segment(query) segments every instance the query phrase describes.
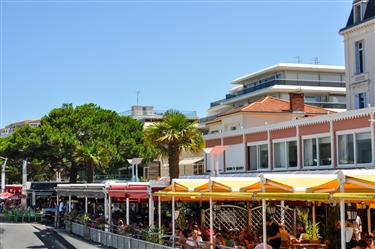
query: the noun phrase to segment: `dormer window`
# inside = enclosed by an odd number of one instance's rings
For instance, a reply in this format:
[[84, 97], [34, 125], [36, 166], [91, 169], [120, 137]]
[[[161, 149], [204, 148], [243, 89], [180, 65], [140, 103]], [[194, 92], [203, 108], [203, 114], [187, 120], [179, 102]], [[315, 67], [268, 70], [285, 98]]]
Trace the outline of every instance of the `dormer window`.
[[364, 15], [367, 5], [367, 0], [358, 0], [354, 3], [353, 8], [353, 12], [354, 24], [358, 23], [362, 21], [363, 21]]
[[362, 17], [361, 10], [361, 6], [360, 4], [356, 4], [354, 7], [354, 23], [358, 23], [361, 22]]

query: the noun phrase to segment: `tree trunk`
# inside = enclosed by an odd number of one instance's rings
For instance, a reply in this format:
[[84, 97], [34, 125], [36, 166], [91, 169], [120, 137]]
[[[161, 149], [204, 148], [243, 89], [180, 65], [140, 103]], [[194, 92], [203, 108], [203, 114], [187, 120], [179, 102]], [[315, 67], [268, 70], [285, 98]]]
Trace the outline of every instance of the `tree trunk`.
[[87, 182], [88, 183], [93, 183], [94, 179], [94, 172], [95, 168], [92, 164], [88, 164], [86, 171], [87, 179], [86, 178]]
[[180, 150], [178, 144], [170, 144], [168, 148], [168, 157], [169, 171], [170, 179], [179, 178], [179, 162]]
[[70, 171], [70, 177], [69, 182], [71, 183], [75, 183], [77, 182], [78, 168], [75, 162], [72, 162], [71, 168]]

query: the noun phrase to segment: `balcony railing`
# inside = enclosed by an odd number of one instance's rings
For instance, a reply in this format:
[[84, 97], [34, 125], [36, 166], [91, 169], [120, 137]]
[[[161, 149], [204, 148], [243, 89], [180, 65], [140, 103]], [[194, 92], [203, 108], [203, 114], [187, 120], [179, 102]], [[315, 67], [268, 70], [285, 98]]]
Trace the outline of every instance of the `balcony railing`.
[[213, 102], [212, 102], [210, 106], [213, 107], [219, 105], [225, 101], [238, 97], [242, 95], [257, 91], [263, 89], [276, 85], [282, 85], [303, 86], [310, 86], [331, 87], [345, 87], [345, 83], [343, 82], [336, 82], [314, 81], [298, 80], [276, 79], [278, 80], [274, 80], [267, 82], [251, 87], [246, 88], [233, 94], [227, 94], [225, 99], [220, 100]]
[[328, 102], [304, 102], [307, 104], [324, 108], [335, 109], [346, 109], [346, 103], [342, 103]]

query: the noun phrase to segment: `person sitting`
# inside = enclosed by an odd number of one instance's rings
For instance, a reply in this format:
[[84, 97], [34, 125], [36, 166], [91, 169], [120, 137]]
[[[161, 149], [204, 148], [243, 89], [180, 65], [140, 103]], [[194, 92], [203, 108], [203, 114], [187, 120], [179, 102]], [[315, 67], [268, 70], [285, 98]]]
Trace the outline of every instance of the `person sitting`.
[[368, 247], [366, 246], [368, 246], [366, 241], [364, 240], [359, 240], [357, 243], [356, 249], [368, 249]]
[[279, 229], [281, 240], [281, 246], [284, 248], [289, 248], [290, 237], [287, 230], [285, 229], [283, 225], [279, 225]]
[[272, 218], [269, 215], [266, 219], [267, 223], [267, 236], [268, 244], [270, 244], [271, 245], [273, 249], [279, 249], [281, 245], [281, 240], [279, 228], [278, 224], [274, 222]]
[[188, 237], [188, 240], [187, 238], [185, 245], [186, 243], [187, 248], [198, 248], [199, 244], [203, 242], [202, 237], [200, 236], [198, 236], [198, 232], [197, 230], [193, 230], [190, 237]]
[[297, 244], [298, 243], [301, 243], [305, 241], [309, 241], [310, 239], [309, 233], [308, 235], [305, 228], [304, 228], [300, 230], [300, 237], [296, 239]]
[[215, 249], [220, 249], [225, 248], [226, 244], [221, 233], [217, 233], [215, 243]]
[[[260, 240], [261, 242], [260, 243], [256, 245], [254, 249], [263, 249], [263, 238], [264, 237], [260, 236]], [[267, 243], [266, 246], [267, 249], [273, 249], [273, 247]]]

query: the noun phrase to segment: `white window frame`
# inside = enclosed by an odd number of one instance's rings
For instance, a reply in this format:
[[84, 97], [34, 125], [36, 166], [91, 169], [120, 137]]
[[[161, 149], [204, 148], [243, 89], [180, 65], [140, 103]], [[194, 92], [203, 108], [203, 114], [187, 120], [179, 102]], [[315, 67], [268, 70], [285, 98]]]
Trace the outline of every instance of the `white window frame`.
[[[356, 136], [358, 133], [362, 133], [369, 132], [371, 135], [371, 128], [358, 128], [360, 129], [355, 129], [339, 131], [336, 132], [336, 153], [337, 163], [338, 167], [343, 168], [358, 167], [371, 166], [372, 164], [372, 162], [368, 163], [357, 163], [357, 151]], [[341, 135], [349, 135], [352, 134], [353, 136], [353, 140], [354, 160], [354, 164], [339, 164], [339, 148], [338, 137]], [[372, 140], [371, 138], [371, 142], [372, 144]]]
[[[331, 140], [331, 135], [328, 131], [328, 133], [323, 133], [307, 135], [301, 137], [302, 141], [302, 167], [308, 169], [315, 169], [320, 168], [318, 169], [332, 168], [333, 166], [333, 158], [331, 158], [331, 163], [330, 165], [326, 165], [320, 166], [320, 161], [319, 150], [320, 152], [319, 145], [319, 138], [323, 138], [328, 137], [330, 138], [330, 143], [332, 143]], [[304, 163], [304, 140], [308, 140], [306, 139], [314, 139], [316, 140], [317, 150], [317, 166], [305, 166]], [[331, 154], [332, 156], [332, 152], [331, 150]], [[331, 146], [332, 148], [332, 145]]]
[[[365, 42], [363, 39], [354, 42], [354, 67], [355, 71], [354, 75], [359, 75], [365, 73], [366, 69], [366, 64], [365, 47]], [[362, 48], [361, 48], [363, 59], [362, 57], [363, 66], [362, 64], [363, 70], [364, 71], [360, 72], [357, 70], [359, 66], [359, 65], [356, 64], [360, 62], [359, 56], [360, 52], [359, 48], [357, 51], [357, 44], [360, 44], [358, 43], [362, 43]]]
[[[249, 147], [252, 146], [256, 146], [257, 156], [257, 171], [269, 171], [271, 168], [269, 164], [267, 168], [260, 168], [259, 165], [259, 157], [260, 159], [259, 152], [259, 146], [262, 145], [267, 145], [268, 158], [270, 155], [269, 148], [267, 139], [262, 141], [250, 142], [249, 141], [246, 145], [246, 147], [247, 151]], [[254, 170], [248, 169], [250, 170], [248, 171], [256, 171]], [[247, 160], [249, 158], [249, 154], [248, 156]], [[269, 159], [268, 160], [269, 162]], [[249, 162], [250, 164], [250, 161]]]
[[[298, 165], [298, 155], [300, 151], [300, 150], [297, 137], [289, 137], [287, 138], [277, 139], [273, 139], [272, 142], [272, 162], [273, 170], [276, 171], [284, 171], [288, 170], [293, 169], [297, 170], [300, 169]], [[288, 165], [288, 161], [286, 161], [286, 167], [284, 168], [276, 168], [275, 165], [275, 143], [285, 143], [285, 160], [288, 160], [288, 152], [286, 144], [287, 142], [291, 142], [292, 141], [296, 142], [297, 146], [297, 166], [295, 167], [289, 167]]]

